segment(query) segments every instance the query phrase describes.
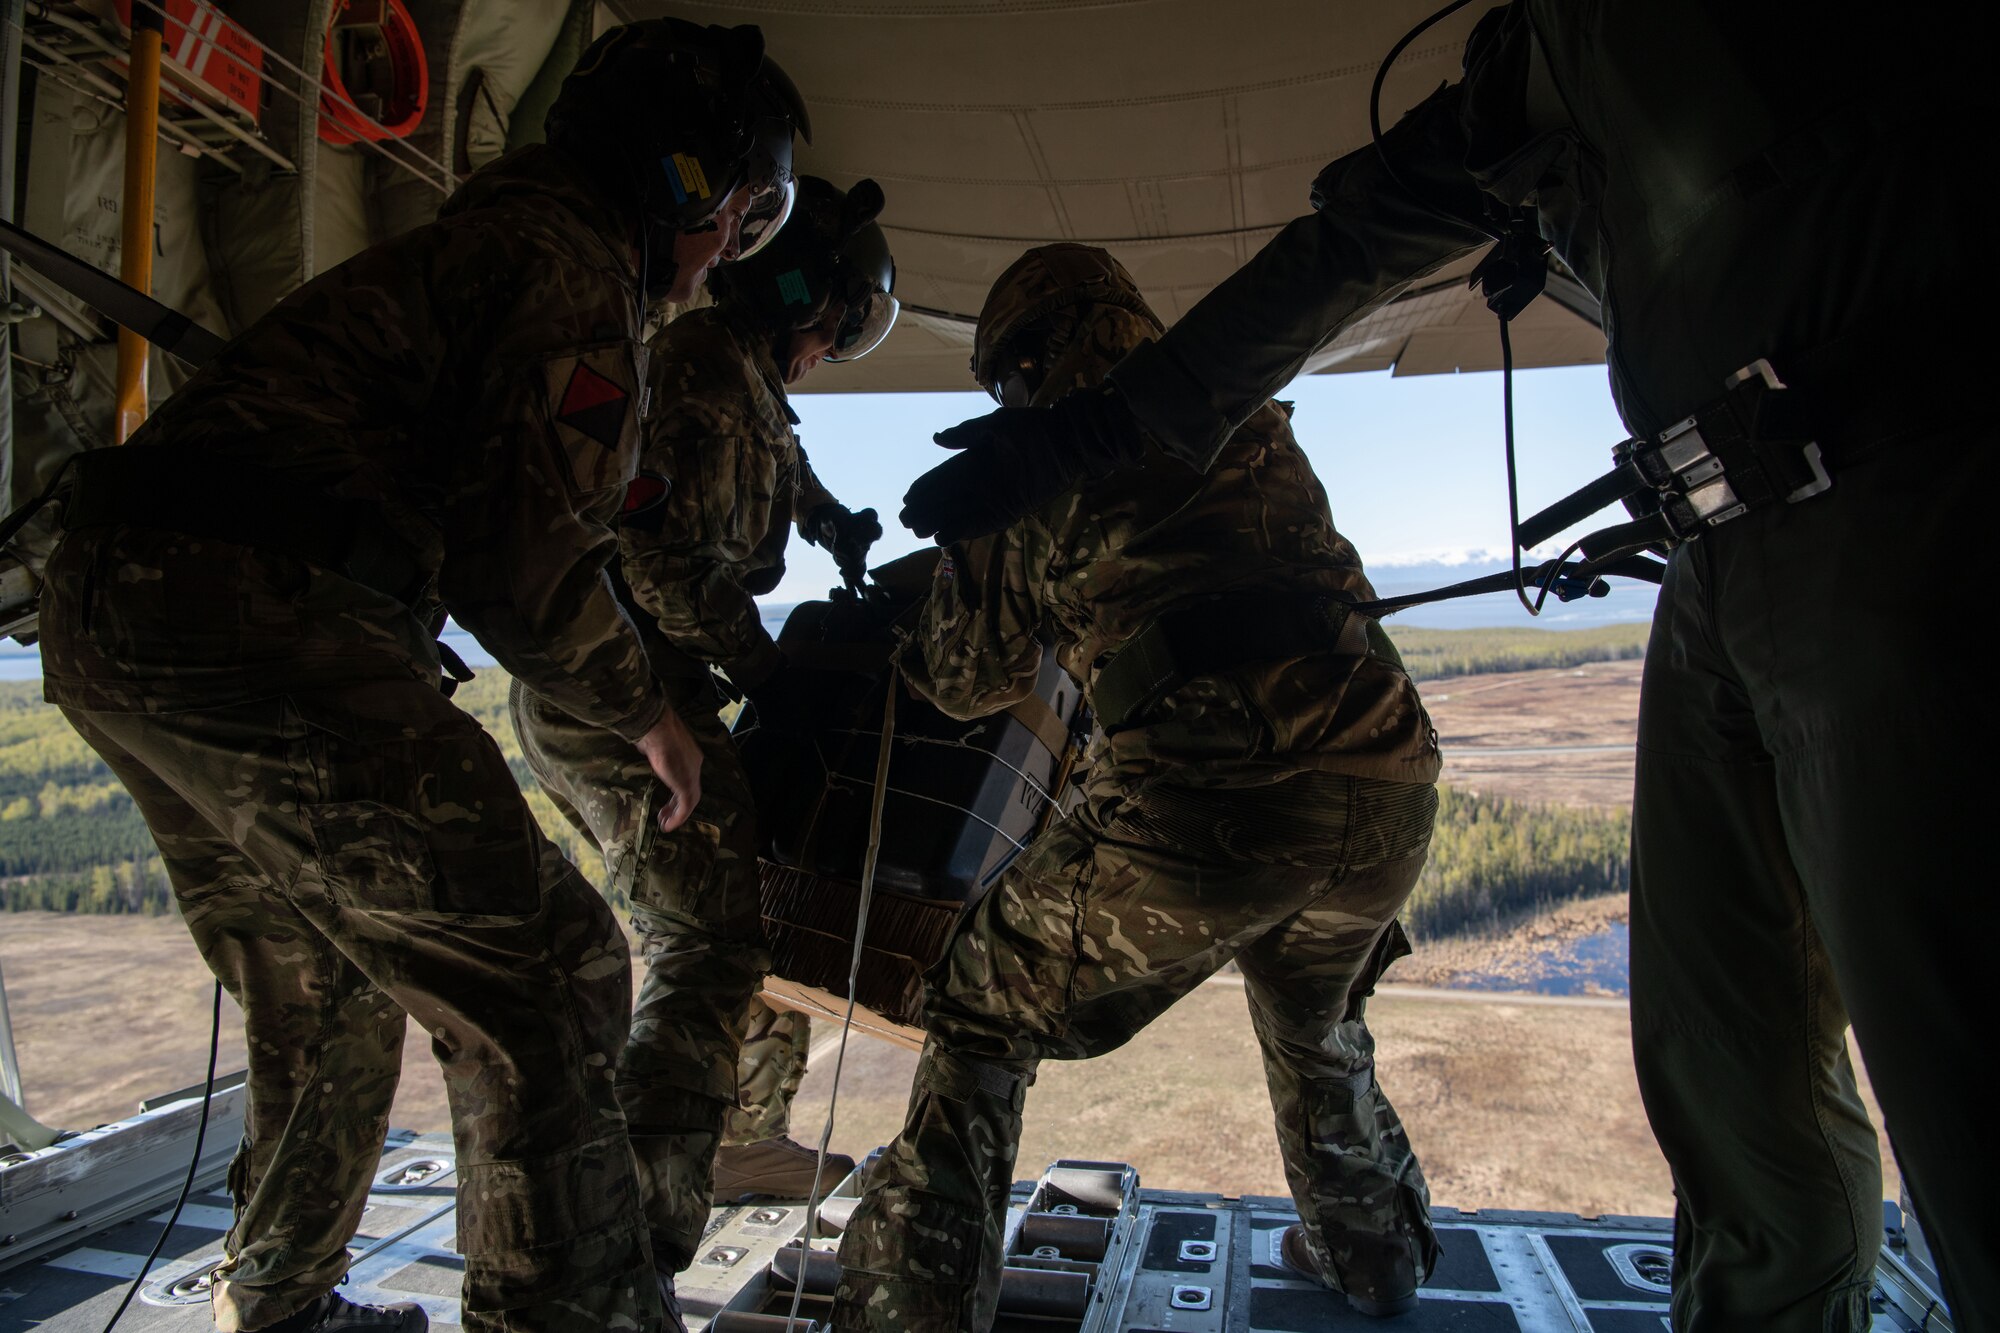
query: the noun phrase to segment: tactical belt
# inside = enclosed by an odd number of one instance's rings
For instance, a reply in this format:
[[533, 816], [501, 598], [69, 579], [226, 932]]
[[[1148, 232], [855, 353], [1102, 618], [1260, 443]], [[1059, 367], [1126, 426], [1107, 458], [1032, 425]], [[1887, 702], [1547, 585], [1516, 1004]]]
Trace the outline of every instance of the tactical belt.
[[1521, 523], [1515, 536], [1519, 546], [1532, 547], [1612, 503], [1623, 502], [1634, 521], [1589, 533], [1575, 545], [1588, 562], [1605, 562], [1649, 548], [1666, 549], [1697, 537], [1707, 529], [1779, 503], [1797, 503], [1827, 491], [1833, 483], [1798, 392], [1786, 388], [1767, 359], [1759, 358], [1727, 378], [1724, 395], [1648, 440], [1626, 440], [1614, 448], [1614, 470]]
[[376, 505], [366, 500], [330, 496], [276, 471], [179, 448], [126, 445], [77, 455], [61, 522], [66, 531], [118, 525], [165, 530], [288, 556], [336, 573], [410, 606], [428, 578], [408, 545], [383, 520]]
[[1134, 724], [1166, 695], [1192, 680], [1248, 665], [1335, 653], [1359, 656], [1371, 650], [1373, 620], [1355, 613], [1354, 603], [1326, 594], [1254, 593], [1233, 594], [1161, 615], [1123, 644], [1099, 670], [1091, 691], [1092, 710], [1107, 733]]

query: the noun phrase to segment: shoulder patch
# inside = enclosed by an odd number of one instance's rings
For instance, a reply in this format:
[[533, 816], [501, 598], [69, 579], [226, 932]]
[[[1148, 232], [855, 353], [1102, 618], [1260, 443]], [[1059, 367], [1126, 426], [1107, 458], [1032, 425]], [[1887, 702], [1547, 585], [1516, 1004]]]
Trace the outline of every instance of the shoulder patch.
[[542, 383], [537, 398], [538, 424], [550, 433], [550, 445], [574, 492], [593, 495], [628, 483], [639, 459], [642, 434], [638, 407], [644, 382], [644, 349], [632, 342], [619, 340], [587, 346], [548, 359], [541, 368]]
[[580, 360], [575, 367], [564, 390], [556, 415], [558, 421], [608, 449], [616, 449], [623, 434], [626, 415], [630, 406], [630, 395], [626, 390], [597, 372]]

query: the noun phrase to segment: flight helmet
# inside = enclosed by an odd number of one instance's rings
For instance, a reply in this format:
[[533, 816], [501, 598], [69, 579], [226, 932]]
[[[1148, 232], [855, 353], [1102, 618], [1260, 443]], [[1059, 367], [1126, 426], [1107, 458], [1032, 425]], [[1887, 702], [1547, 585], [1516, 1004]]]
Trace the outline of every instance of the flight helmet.
[[836, 301], [846, 310], [827, 361], [852, 361], [874, 349], [887, 335], [900, 309], [894, 294], [895, 268], [886, 237], [877, 220], [884, 205], [883, 191], [869, 178], [844, 191], [821, 177], [799, 177], [795, 214], [766, 249], [715, 269], [709, 281], [718, 303], [745, 313], [755, 325], [777, 334], [816, 326]]
[[664, 17], [613, 27], [589, 46], [564, 81], [546, 119], [547, 141], [582, 162], [603, 184], [641, 213], [652, 239], [713, 226], [715, 215], [739, 188], [752, 191], [751, 206], [741, 225], [741, 248], [746, 255], [778, 233], [795, 196], [791, 149], [795, 133], [810, 143], [811, 127], [802, 99], [789, 77], [764, 51], [763, 33], [752, 24], [726, 28]]
[[1121, 344], [1165, 331], [1124, 266], [1104, 249], [1073, 243], [1056, 243], [1030, 249], [1004, 271], [990, 290], [977, 321], [971, 364], [972, 375], [994, 400], [1008, 406], [1026, 406], [1052, 374], [1062, 378], [1061, 357], [1075, 345], [1086, 322], [1113, 319], [1120, 327], [1106, 336]]

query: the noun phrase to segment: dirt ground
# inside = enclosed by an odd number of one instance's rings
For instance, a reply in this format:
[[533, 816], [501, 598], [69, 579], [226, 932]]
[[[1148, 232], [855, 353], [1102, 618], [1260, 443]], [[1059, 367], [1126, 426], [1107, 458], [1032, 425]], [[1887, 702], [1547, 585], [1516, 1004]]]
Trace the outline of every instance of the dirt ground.
[[[1630, 807], [1641, 660], [1593, 663], [1577, 668], [1445, 678], [1423, 683], [1420, 692], [1438, 730], [1445, 763], [1443, 781], [1461, 788], [1565, 805]], [[1617, 745], [1621, 750], [1535, 754], [1497, 754], [1489, 752], [1549, 747]]]
[[[1669, 1176], [1645, 1122], [1631, 1065], [1629, 1020], [1622, 1002], [1433, 991], [1391, 986], [1370, 1002], [1369, 1020], [1378, 1042], [1378, 1078], [1403, 1118], [1438, 1204], [1470, 1209], [1493, 1207], [1662, 1216], [1672, 1211]], [[1286, 1194], [1270, 1107], [1240, 985], [1220, 977], [1191, 995], [1123, 1049], [1090, 1062], [1045, 1064], [1029, 1096], [1017, 1177], [1031, 1177], [1058, 1158], [1115, 1159], [1135, 1164], [1145, 1185], [1232, 1194]], [[832, 1145], [859, 1158], [898, 1130], [916, 1054], [872, 1041], [849, 1046]], [[829, 1027], [816, 1030], [815, 1062], [794, 1107], [793, 1136], [812, 1144], [822, 1128], [833, 1065]], [[1895, 1195], [1897, 1176], [1885, 1139], [1882, 1146], [1887, 1196]], [[1880, 1112], [1864, 1083], [1864, 1094], [1879, 1124]]]
[[[1430, 992], [1391, 986], [1370, 1004], [1383, 1084], [1403, 1115], [1440, 1204], [1661, 1215], [1671, 1206], [1666, 1171], [1647, 1133], [1630, 1064], [1628, 1014], [1618, 1001]], [[131, 1113], [139, 1099], [200, 1081], [207, 1052], [209, 978], [177, 920], [0, 914], [0, 969], [6, 977], [29, 1111], [47, 1123], [78, 1129]], [[1199, 990], [1122, 1050], [1092, 1062], [1047, 1065], [1030, 1096], [1019, 1173], [1027, 1177], [1061, 1156], [1131, 1161], [1148, 1185], [1240, 1193], [1284, 1194], [1262, 1074], [1240, 987], [1223, 978]], [[915, 1054], [857, 1038], [842, 1077], [834, 1147], [859, 1156], [892, 1136], [899, 1125]], [[448, 1125], [442, 1087], [422, 1036], [413, 1032], [392, 1124], [425, 1131]], [[831, 1026], [817, 1029], [813, 1067], [795, 1108], [794, 1136], [816, 1141], [832, 1080]], [[241, 1068], [242, 1044], [233, 1009], [225, 1013], [221, 1069]]]

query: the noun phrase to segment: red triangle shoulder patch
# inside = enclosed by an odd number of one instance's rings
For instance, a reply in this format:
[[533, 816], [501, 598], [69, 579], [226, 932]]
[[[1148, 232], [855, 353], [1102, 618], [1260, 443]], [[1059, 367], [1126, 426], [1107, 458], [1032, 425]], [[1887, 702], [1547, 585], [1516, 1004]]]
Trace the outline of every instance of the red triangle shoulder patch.
[[578, 363], [566, 387], [557, 414], [557, 420], [607, 448], [615, 448], [622, 434], [629, 397], [627, 391], [583, 363]]

